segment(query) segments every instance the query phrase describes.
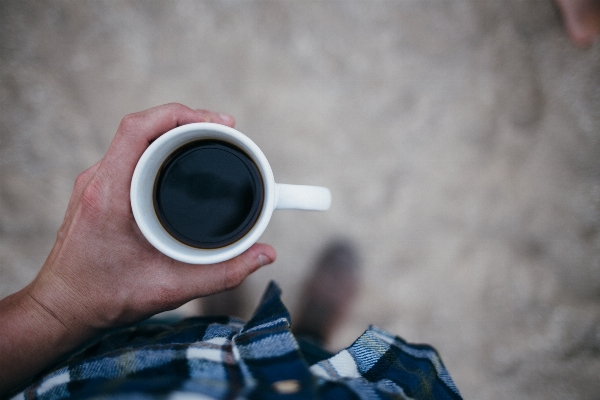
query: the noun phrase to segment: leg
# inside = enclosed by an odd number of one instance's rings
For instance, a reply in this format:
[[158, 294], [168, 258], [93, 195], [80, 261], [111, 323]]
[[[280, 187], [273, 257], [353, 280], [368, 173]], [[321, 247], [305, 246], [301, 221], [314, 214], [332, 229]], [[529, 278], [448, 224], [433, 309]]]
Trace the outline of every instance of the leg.
[[304, 285], [298, 315], [292, 320], [292, 330], [297, 337], [309, 340], [320, 345], [328, 343], [332, 334], [347, 315], [351, 305], [358, 292], [359, 284], [359, 264], [357, 252], [349, 242], [336, 242], [326, 247], [318, 259], [313, 272]]

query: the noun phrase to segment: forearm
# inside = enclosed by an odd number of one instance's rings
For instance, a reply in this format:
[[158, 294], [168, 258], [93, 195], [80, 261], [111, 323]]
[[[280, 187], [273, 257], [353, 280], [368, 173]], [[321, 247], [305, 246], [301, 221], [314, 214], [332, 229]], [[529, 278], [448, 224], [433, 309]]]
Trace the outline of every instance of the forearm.
[[82, 332], [73, 332], [68, 329], [54, 316], [33, 298], [28, 294], [28, 287], [0, 301], [0, 398], [4, 397], [12, 390], [87, 340], [90, 335]]

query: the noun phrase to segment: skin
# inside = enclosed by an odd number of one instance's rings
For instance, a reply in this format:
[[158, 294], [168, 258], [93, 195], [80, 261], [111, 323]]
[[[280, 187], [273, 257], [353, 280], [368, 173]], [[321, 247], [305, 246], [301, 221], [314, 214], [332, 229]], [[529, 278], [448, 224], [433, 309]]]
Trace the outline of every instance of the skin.
[[600, 36], [600, 0], [555, 0], [556, 3], [562, 15], [565, 28], [569, 37], [574, 44], [583, 48], [588, 47], [594, 43]]
[[173, 309], [193, 299], [235, 288], [252, 272], [276, 259], [274, 248], [264, 244], [256, 244], [235, 259], [212, 265], [189, 265], [168, 258], [151, 246], [139, 231], [132, 214], [129, 197], [130, 182], [136, 163], [152, 141], [172, 128], [194, 122], [216, 122], [233, 127], [235, 122], [231, 116], [200, 110], [194, 110], [179, 104], [168, 104], [130, 115], [123, 118], [106, 154], [102, 159], [77, 177], [63, 223], [58, 232], [56, 242], [35, 280], [18, 292], [0, 301], [0, 398], [4, 396], [20, 384], [82, 344], [110, 329], [138, 322], [160, 312]]

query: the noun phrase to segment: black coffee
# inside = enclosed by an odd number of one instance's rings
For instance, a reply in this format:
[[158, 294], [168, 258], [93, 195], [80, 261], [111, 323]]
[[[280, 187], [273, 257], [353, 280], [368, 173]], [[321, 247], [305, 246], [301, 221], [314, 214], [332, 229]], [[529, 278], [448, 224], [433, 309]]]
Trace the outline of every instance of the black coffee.
[[199, 248], [219, 248], [235, 242], [245, 235], [253, 226], [261, 212], [264, 195], [263, 182], [257, 166], [243, 151], [226, 142], [217, 140], [198, 140], [185, 145], [175, 151], [166, 159], [159, 172], [154, 187], [154, 205], [157, 216], [163, 226], [174, 238], [187, 245]]

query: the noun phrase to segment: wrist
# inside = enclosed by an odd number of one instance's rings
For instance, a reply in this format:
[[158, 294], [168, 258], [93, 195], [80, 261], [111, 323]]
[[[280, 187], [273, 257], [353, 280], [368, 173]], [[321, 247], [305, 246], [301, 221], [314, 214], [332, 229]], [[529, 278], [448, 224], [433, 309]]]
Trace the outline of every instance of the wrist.
[[64, 343], [74, 344], [74, 347], [100, 333], [101, 330], [93, 326], [87, 320], [87, 313], [82, 300], [77, 300], [78, 296], [74, 295], [68, 286], [47, 278], [41, 274], [24, 290], [22, 304], [32, 316], [31, 323], [38, 325], [38, 329], [47, 329], [49, 334], [60, 335]]
[[30, 287], [26, 288], [0, 301], [0, 398], [19, 385], [51, 365], [63, 356], [83, 343], [87, 339], [80, 333], [74, 333], [47, 310], [31, 296], [28, 291]]

